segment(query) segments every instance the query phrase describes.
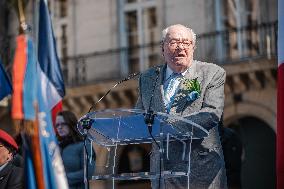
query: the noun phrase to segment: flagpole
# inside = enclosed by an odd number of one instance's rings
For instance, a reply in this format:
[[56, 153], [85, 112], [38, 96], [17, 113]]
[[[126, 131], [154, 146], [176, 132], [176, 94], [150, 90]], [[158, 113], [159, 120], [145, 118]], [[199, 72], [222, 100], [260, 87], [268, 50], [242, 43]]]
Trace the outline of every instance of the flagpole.
[[[18, 132], [22, 132], [25, 134], [21, 136], [23, 136], [27, 139], [28, 143], [26, 147], [30, 148], [32, 152], [32, 163], [33, 163], [36, 180], [36, 185], [38, 189], [45, 189], [45, 184], [44, 180], [43, 167], [40, 142], [39, 132], [38, 115], [38, 110], [37, 105], [33, 103], [33, 107], [35, 111], [35, 117], [31, 120], [27, 119], [24, 114], [18, 117], [14, 117], [14, 122], [18, 131]], [[33, 42], [27, 37], [29, 37], [26, 33], [28, 28], [26, 22], [25, 14], [22, 0], [17, 0], [18, 6], [20, 25], [20, 33], [22, 33], [22, 36], [19, 36], [23, 39], [19, 42], [23, 44], [19, 50], [22, 51], [23, 58], [27, 61], [23, 67], [24, 70], [22, 74], [27, 75], [26, 70], [28, 66], [35, 66], [33, 65], [28, 65], [31, 64], [29, 54], [35, 55], [36, 53], [28, 51], [33, 51], [35, 50], [28, 45]], [[20, 61], [16, 63], [19, 65], [24, 62]], [[20, 93], [24, 93], [24, 88], [21, 88], [22, 92]], [[14, 77], [18, 73], [14, 72]], [[24, 108], [22, 105], [20, 109]], [[31, 87], [36, 87], [35, 85]], [[15, 65], [15, 69], [17, 69]]]
[[22, 0], [18, 0], [18, 8], [19, 12], [20, 26], [21, 30], [22, 28], [22, 30], [24, 34], [27, 29], [27, 25], [25, 19], [23, 4]]
[[38, 115], [38, 109], [37, 104], [35, 108], [36, 110], [36, 119], [34, 122], [34, 133], [32, 136], [31, 144], [33, 153], [33, 158], [35, 169], [37, 183], [37, 187], [40, 189], [45, 189], [44, 178], [42, 161], [41, 150], [39, 132]]

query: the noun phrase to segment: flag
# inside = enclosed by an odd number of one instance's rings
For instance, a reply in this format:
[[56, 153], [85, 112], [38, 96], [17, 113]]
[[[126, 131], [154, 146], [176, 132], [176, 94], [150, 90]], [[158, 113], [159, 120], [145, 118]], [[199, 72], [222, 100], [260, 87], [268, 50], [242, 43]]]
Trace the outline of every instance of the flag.
[[9, 94], [11, 94], [12, 90], [11, 84], [9, 79], [1, 62], [1, 59], [0, 62], [0, 101]]
[[57, 55], [56, 45], [50, 17], [48, 9], [44, 1], [42, 0], [40, 2], [39, 30], [38, 33], [38, 59], [40, 67], [41, 74], [40, 75], [42, 95], [43, 95], [43, 102], [52, 112], [52, 118], [53, 126], [55, 123], [55, 118], [58, 112], [62, 110], [62, 99], [65, 94], [65, 88], [61, 69], [59, 59]]
[[60, 150], [57, 144], [57, 142], [53, 127], [52, 126], [51, 116], [50, 112], [44, 105], [43, 99], [41, 95], [40, 91], [38, 91], [39, 103], [39, 127], [41, 135], [40, 138], [41, 148], [41, 152], [43, 160], [43, 165], [45, 184], [45, 188], [50, 189], [68, 189], [68, 185], [63, 164], [61, 157]]
[[36, 96], [36, 79], [35, 75], [36, 69], [36, 64], [34, 51], [33, 44], [32, 40], [28, 38], [28, 36], [24, 34], [17, 36], [16, 42], [17, 44], [15, 54], [12, 73], [13, 77], [12, 81], [13, 81], [12, 109], [12, 118], [14, 119], [21, 120], [25, 119], [26, 120], [30, 120], [34, 121], [36, 116], [35, 114]]
[[277, 153], [276, 157], [277, 185], [277, 189], [283, 189], [284, 187], [284, 115], [283, 117], [284, 109], [284, 10], [284, 0], [279, 0], [278, 3], [278, 71], [277, 92]]
[[34, 164], [33, 162], [33, 158], [32, 154], [33, 154], [29, 144], [28, 143], [27, 139], [26, 141], [26, 136], [21, 136], [23, 137], [22, 144], [23, 142], [22, 148], [23, 146], [24, 162], [25, 184], [25, 188], [32, 189], [36, 189], [41, 187], [37, 187], [37, 183]]
[[40, 135], [41, 153], [42, 153], [45, 184], [45, 188], [63, 189], [68, 188], [68, 185], [60, 153], [52, 123], [51, 114], [52, 109], [58, 104], [60, 104], [65, 93], [65, 89], [62, 75], [59, 60], [57, 54], [54, 35], [53, 34], [52, 26], [48, 8], [44, 0], [40, 0], [39, 7], [38, 52], [37, 77], [38, 85], [37, 95], [39, 111], [38, 115]]
[[22, 134], [24, 158], [25, 158], [25, 165], [24, 169], [25, 173], [25, 180], [30, 181], [25, 183], [27, 188], [34, 189], [32, 188], [44, 189], [44, 184], [42, 166], [42, 159], [40, 151], [39, 137], [37, 115], [36, 117], [37, 99], [36, 95], [37, 93], [37, 85], [35, 53], [34, 54], [33, 42], [26, 34], [22, 34], [16, 37], [16, 48], [12, 72], [13, 80], [12, 108], [12, 118], [14, 119], [15, 123], [17, 129], [25, 131], [25, 134]]
[[58, 58], [56, 52], [54, 39], [47, 7], [44, 1], [40, 0], [39, 8], [38, 51], [38, 59], [36, 62], [35, 50], [33, 47], [33, 42], [27, 35], [23, 34], [17, 37], [17, 45], [13, 67], [13, 84], [12, 107], [12, 116], [14, 120], [19, 120], [19, 125], [26, 131], [23, 135], [24, 146], [25, 172], [26, 188], [51, 189], [67, 189], [68, 185], [59, 149], [51, 120], [51, 111], [53, 107], [61, 101], [65, 93], [64, 85]]
[[43, 98], [43, 102], [47, 108], [51, 110], [53, 108], [61, 101], [65, 94], [65, 88], [61, 69], [59, 59], [57, 55], [55, 40], [54, 36], [50, 17], [48, 9], [44, 0], [40, 0], [40, 11], [39, 20], [38, 43], [38, 60], [40, 68], [39, 72], [40, 72], [41, 89]]

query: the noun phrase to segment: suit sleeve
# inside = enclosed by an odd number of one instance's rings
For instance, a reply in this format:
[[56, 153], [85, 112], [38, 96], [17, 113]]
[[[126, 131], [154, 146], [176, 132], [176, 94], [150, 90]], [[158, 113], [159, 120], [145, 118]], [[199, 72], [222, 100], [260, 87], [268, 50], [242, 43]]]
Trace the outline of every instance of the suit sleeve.
[[214, 127], [217, 126], [220, 120], [223, 113], [224, 103], [224, 87], [226, 75], [226, 73], [223, 69], [219, 69], [214, 76], [213, 76], [211, 81], [206, 88], [205, 92], [202, 106], [200, 110], [196, 112], [189, 115], [186, 115], [185, 117], [209, 130]]
[[200, 112], [209, 112], [214, 114], [220, 119], [223, 113], [224, 103], [224, 87], [226, 75], [226, 73], [223, 69], [219, 69], [215, 75], [213, 76], [212, 80], [207, 87], [205, 92], [203, 104], [201, 109]]

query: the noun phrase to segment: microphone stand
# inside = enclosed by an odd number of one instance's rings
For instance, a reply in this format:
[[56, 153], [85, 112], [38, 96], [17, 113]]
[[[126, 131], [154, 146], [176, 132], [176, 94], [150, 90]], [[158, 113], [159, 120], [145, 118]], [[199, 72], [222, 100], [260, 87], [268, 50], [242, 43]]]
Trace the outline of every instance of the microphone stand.
[[91, 106], [88, 112], [89, 114], [90, 112], [96, 105], [97, 104], [108, 95], [111, 91], [113, 89], [120, 84], [133, 78], [137, 76], [138, 75], [140, 74], [138, 73], [135, 73], [131, 74], [127, 77], [121, 80], [111, 87], [100, 99]]
[[87, 135], [88, 131], [91, 127], [94, 121], [88, 117], [85, 118], [80, 122], [84, 132], [83, 138], [84, 144], [84, 187], [85, 189], [89, 189], [88, 174], [88, 169], [89, 155], [87, 149]]
[[155, 71], [156, 75], [155, 81], [152, 87], [152, 90], [148, 109], [145, 114], [144, 117], [145, 124], [149, 127], [148, 128], [149, 132], [152, 133], [152, 126], [154, 122], [154, 119], [155, 115], [153, 110], [152, 109], [152, 103], [154, 95], [154, 91], [156, 87], [158, 78], [159, 78], [160, 69], [158, 66]]
[[[158, 147], [159, 151], [161, 154], [161, 148], [160, 146], [152, 134], [152, 128], [154, 121], [154, 119], [156, 115], [152, 109], [152, 103], [154, 95], [154, 92], [156, 87], [160, 72], [161, 67], [156, 67], [155, 74], [156, 72], [156, 76], [155, 81], [152, 88], [152, 93], [150, 99], [149, 106], [147, 111], [144, 115], [144, 121], [148, 128], [149, 133], [151, 137], [155, 143]], [[160, 188], [161, 179], [161, 175], [162, 167], [161, 169], [162, 163], [162, 155], [160, 154], [159, 171], [159, 176], [158, 183], [159, 181], [158, 188]]]
[[[87, 149], [87, 134], [89, 129], [91, 128], [94, 121], [94, 120], [87, 116], [81, 120], [80, 121], [78, 124], [83, 128], [84, 134], [83, 133], [84, 141], [84, 186], [85, 189], [89, 189], [88, 174], [88, 165], [89, 157]], [[138, 73], [134, 73], [132, 74], [131, 74], [127, 77], [123, 79], [118, 82], [111, 88], [96, 102], [91, 106], [88, 112], [89, 114], [91, 111], [96, 105], [97, 104], [108, 95], [111, 91], [113, 89], [120, 84], [133, 78], [140, 74]]]
[[152, 134], [152, 126], [154, 122], [154, 119], [156, 115], [152, 109], [152, 103], [154, 95], [154, 91], [156, 87], [159, 76], [160, 71], [160, 67], [156, 67], [155, 74], [156, 72], [156, 76], [155, 81], [152, 87], [152, 93], [151, 95], [148, 109], [144, 115], [144, 121], [148, 128], [149, 133], [151, 137], [157, 145], [160, 148], [159, 144], [156, 141]]

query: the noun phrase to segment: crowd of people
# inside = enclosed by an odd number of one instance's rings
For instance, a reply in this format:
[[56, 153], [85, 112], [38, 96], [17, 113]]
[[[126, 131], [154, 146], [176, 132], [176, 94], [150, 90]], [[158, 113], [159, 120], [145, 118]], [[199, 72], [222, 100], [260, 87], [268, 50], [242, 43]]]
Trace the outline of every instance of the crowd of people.
[[[74, 113], [70, 111], [60, 111], [56, 117], [55, 127], [55, 132], [57, 137], [63, 163], [65, 170], [66, 176], [68, 183], [70, 189], [85, 189], [84, 176], [84, 171], [85, 153], [86, 153], [89, 159], [86, 159], [87, 165], [87, 180], [89, 180], [94, 172], [96, 155], [95, 155], [91, 141], [88, 138], [84, 144], [84, 138], [79, 133], [76, 126], [77, 124], [77, 119]], [[24, 169], [24, 165], [23, 160], [24, 154], [19, 153], [19, 146], [13, 137], [3, 130], [0, 129], [0, 189], [21, 189], [25, 188]], [[85, 152], [86, 148], [87, 152]]]

